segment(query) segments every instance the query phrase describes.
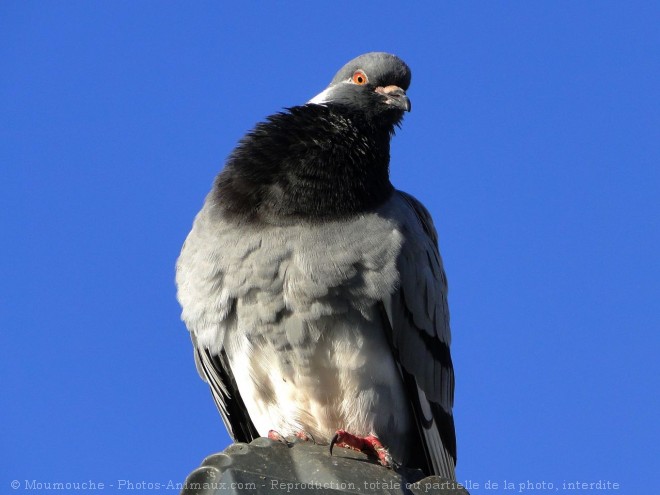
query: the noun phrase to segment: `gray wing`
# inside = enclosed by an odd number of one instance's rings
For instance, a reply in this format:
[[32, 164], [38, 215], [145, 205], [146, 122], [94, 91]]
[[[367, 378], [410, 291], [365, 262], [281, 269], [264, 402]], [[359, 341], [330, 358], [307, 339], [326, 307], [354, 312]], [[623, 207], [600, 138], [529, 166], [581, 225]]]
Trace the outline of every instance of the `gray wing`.
[[[193, 345], [195, 362], [198, 372], [203, 380], [208, 383], [215, 403], [230, 435], [235, 441], [250, 442], [259, 436], [240, 395], [224, 349], [224, 334], [235, 318], [234, 307], [235, 299], [221, 290], [211, 290], [211, 288], [219, 288], [226, 275], [217, 261], [222, 258], [222, 250], [226, 247], [219, 239], [231, 242], [231, 236], [224, 231], [227, 227], [214, 216], [207, 197], [207, 202], [196, 218], [192, 229], [185, 242], [176, 267], [177, 296], [183, 309], [182, 317], [189, 329]], [[215, 300], [209, 300], [209, 294], [215, 294]]]
[[454, 373], [449, 349], [450, 343], [449, 314], [447, 300], [447, 282], [438, 248], [437, 235], [431, 217], [423, 205], [410, 195], [398, 191], [397, 215], [405, 239], [398, 261], [400, 281], [398, 290], [382, 305], [391, 329], [391, 342], [411, 401], [427, 464], [433, 473], [451, 479], [455, 479], [456, 443], [452, 411], [454, 390]]
[[230, 368], [224, 350], [216, 354], [197, 344], [197, 340], [194, 333], [191, 334], [194, 350], [195, 362], [198, 372], [204, 381], [208, 383], [215, 403], [220, 413], [226, 428], [234, 441], [248, 443], [260, 436], [250, 418], [242, 399]]

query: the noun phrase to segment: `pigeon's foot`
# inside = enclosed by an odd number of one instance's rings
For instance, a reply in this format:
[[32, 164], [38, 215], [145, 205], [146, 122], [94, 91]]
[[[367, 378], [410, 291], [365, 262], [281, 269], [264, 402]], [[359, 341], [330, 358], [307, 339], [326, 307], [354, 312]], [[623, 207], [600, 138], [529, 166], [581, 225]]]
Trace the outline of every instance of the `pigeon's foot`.
[[287, 446], [290, 446], [290, 442], [289, 442], [278, 432], [274, 430], [269, 430], [267, 437], [271, 440], [277, 441]]
[[381, 465], [392, 469], [394, 463], [392, 457], [376, 436], [370, 435], [364, 437], [360, 437], [349, 433], [344, 430], [337, 430], [330, 443], [330, 454], [332, 455], [334, 445], [359, 451], [377, 459]]
[[303, 441], [310, 441], [314, 444], [316, 444], [314, 437], [310, 434], [306, 432], [301, 430], [301, 431], [295, 433], [295, 437]]
[[[286, 445], [290, 446], [291, 444], [284, 436], [275, 430], [269, 430], [267, 437], [271, 440], [277, 441]], [[302, 430], [295, 433], [296, 438], [302, 441], [310, 441], [315, 444], [317, 444], [313, 436]]]

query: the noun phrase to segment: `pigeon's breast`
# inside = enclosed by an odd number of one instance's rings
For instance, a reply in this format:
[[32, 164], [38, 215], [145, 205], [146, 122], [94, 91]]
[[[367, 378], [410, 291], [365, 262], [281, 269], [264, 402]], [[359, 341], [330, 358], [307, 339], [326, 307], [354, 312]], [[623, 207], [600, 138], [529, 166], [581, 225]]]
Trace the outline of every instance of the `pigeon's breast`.
[[313, 321], [325, 316], [345, 314], [349, 310], [367, 314], [376, 303], [393, 292], [398, 282], [397, 258], [404, 240], [395, 218], [376, 212], [338, 221], [277, 226], [262, 224], [238, 224], [225, 219], [208, 202], [197, 217], [179, 258], [177, 270], [178, 295], [183, 308], [182, 318], [196, 334], [199, 344], [217, 352], [223, 345], [227, 327], [237, 323], [245, 334], [261, 334], [270, 326], [293, 314], [302, 321]]

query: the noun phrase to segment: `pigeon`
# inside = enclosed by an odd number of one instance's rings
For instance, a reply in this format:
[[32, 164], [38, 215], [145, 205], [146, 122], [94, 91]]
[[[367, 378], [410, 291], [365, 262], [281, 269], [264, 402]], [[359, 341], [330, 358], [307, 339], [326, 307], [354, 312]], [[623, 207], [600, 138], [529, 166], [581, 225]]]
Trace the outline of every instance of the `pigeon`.
[[417, 468], [428, 474], [455, 480], [456, 445], [453, 415], [454, 377], [451, 357], [447, 285], [434, 225], [427, 209], [411, 195], [395, 189], [389, 179], [390, 141], [411, 106], [407, 93], [411, 78], [410, 68], [396, 55], [375, 52], [361, 55], [344, 65], [322, 92], [306, 103], [272, 114], [241, 139], [217, 177], [184, 243], [176, 268], [177, 296], [182, 308], [182, 318], [191, 334], [197, 370], [208, 385], [227, 429], [234, 441], [249, 442], [260, 436], [283, 439], [294, 436], [327, 445], [359, 449], [385, 466]]

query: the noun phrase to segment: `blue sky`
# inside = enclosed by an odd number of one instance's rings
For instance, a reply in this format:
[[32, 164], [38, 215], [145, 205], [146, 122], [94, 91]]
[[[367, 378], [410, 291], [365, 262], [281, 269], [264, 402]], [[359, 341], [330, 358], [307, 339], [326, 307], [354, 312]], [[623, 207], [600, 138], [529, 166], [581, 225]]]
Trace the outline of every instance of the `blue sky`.
[[10, 480], [131, 482], [180, 482], [207, 455], [224, 448], [229, 441], [206, 386], [196, 375], [189, 339], [175, 297], [174, 264], [181, 245], [213, 179], [238, 139], [258, 121], [284, 107], [302, 103], [323, 89], [341, 65], [358, 54], [376, 50], [397, 53], [412, 67], [413, 79], [409, 94], [414, 107], [392, 144], [392, 182], [425, 202], [435, 219], [450, 285], [460, 479], [481, 484], [470, 493], [497, 493], [483, 488], [486, 481], [525, 483], [608, 480], [620, 484], [619, 494], [651, 493], [658, 488], [658, 365], [660, 278], [660, 5], [656, 2], [326, 2], [201, 2], [109, 1], [51, 2], [5, 1], [0, 3], [0, 201], [0, 274], [0, 382], [1, 490], [8, 493]]

